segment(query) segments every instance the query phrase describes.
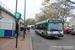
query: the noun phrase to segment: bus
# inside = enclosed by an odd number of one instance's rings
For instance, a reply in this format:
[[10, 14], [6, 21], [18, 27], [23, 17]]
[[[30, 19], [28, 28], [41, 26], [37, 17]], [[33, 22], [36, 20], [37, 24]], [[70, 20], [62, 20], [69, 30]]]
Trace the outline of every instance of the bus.
[[35, 32], [38, 34], [42, 35], [47, 38], [50, 37], [63, 37], [63, 24], [62, 20], [45, 20], [47, 21], [43, 21], [35, 24]]

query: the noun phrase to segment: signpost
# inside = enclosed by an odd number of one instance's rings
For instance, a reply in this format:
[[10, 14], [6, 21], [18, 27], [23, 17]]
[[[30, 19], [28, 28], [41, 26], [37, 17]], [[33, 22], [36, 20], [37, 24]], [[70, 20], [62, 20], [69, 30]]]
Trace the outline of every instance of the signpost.
[[15, 13], [16, 23], [16, 34], [17, 32], [16, 41], [16, 47], [17, 49], [18, 37], [18, 30], [19, 26], [18, 28], [18, 22], [21, 17], [21, 14], [17, 12]]
[[18, 21], [21, 17], [21, 14], [18, 12], [15, 13], [15, 17]]

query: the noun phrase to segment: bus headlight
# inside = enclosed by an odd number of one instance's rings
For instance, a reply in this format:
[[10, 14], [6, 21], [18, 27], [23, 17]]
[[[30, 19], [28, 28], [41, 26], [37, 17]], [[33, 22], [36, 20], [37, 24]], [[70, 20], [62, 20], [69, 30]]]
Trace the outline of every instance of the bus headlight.
[[62, 34], [63, 34], [63, 31], [59, 32]]

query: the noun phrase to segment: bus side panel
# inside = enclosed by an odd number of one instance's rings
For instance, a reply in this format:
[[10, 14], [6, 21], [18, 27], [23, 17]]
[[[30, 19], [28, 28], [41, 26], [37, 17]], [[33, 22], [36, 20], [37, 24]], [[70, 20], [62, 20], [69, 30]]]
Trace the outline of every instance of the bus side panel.
[[40, 33], [41, 35], [43, 31], [44, 34], [44, 30], [40, 30], [39, 34]]
[[40, 30], [38, 29], [37, 28], [37, 33], [41, 34], [40, 33]]
[[42, 34], [43, 31], [44, 34], [44, 30], [36, 29], [35, 28], [35, 32], [39, 32], [37, 33]]
[[37, 29], [35, 29], [35, 32], [37, 32]]
[[44, 30], [44, 34], [47, 35], [47, 30]]

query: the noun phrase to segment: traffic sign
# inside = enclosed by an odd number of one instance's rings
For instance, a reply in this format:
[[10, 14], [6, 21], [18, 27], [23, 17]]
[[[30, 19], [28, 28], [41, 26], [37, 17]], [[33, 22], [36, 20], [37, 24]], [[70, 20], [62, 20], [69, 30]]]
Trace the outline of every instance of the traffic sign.
[[17, 12], [16, 14], [15, 12], [15, 17], [16, 19], [20, 19], [21, 18], [21, 14]]

